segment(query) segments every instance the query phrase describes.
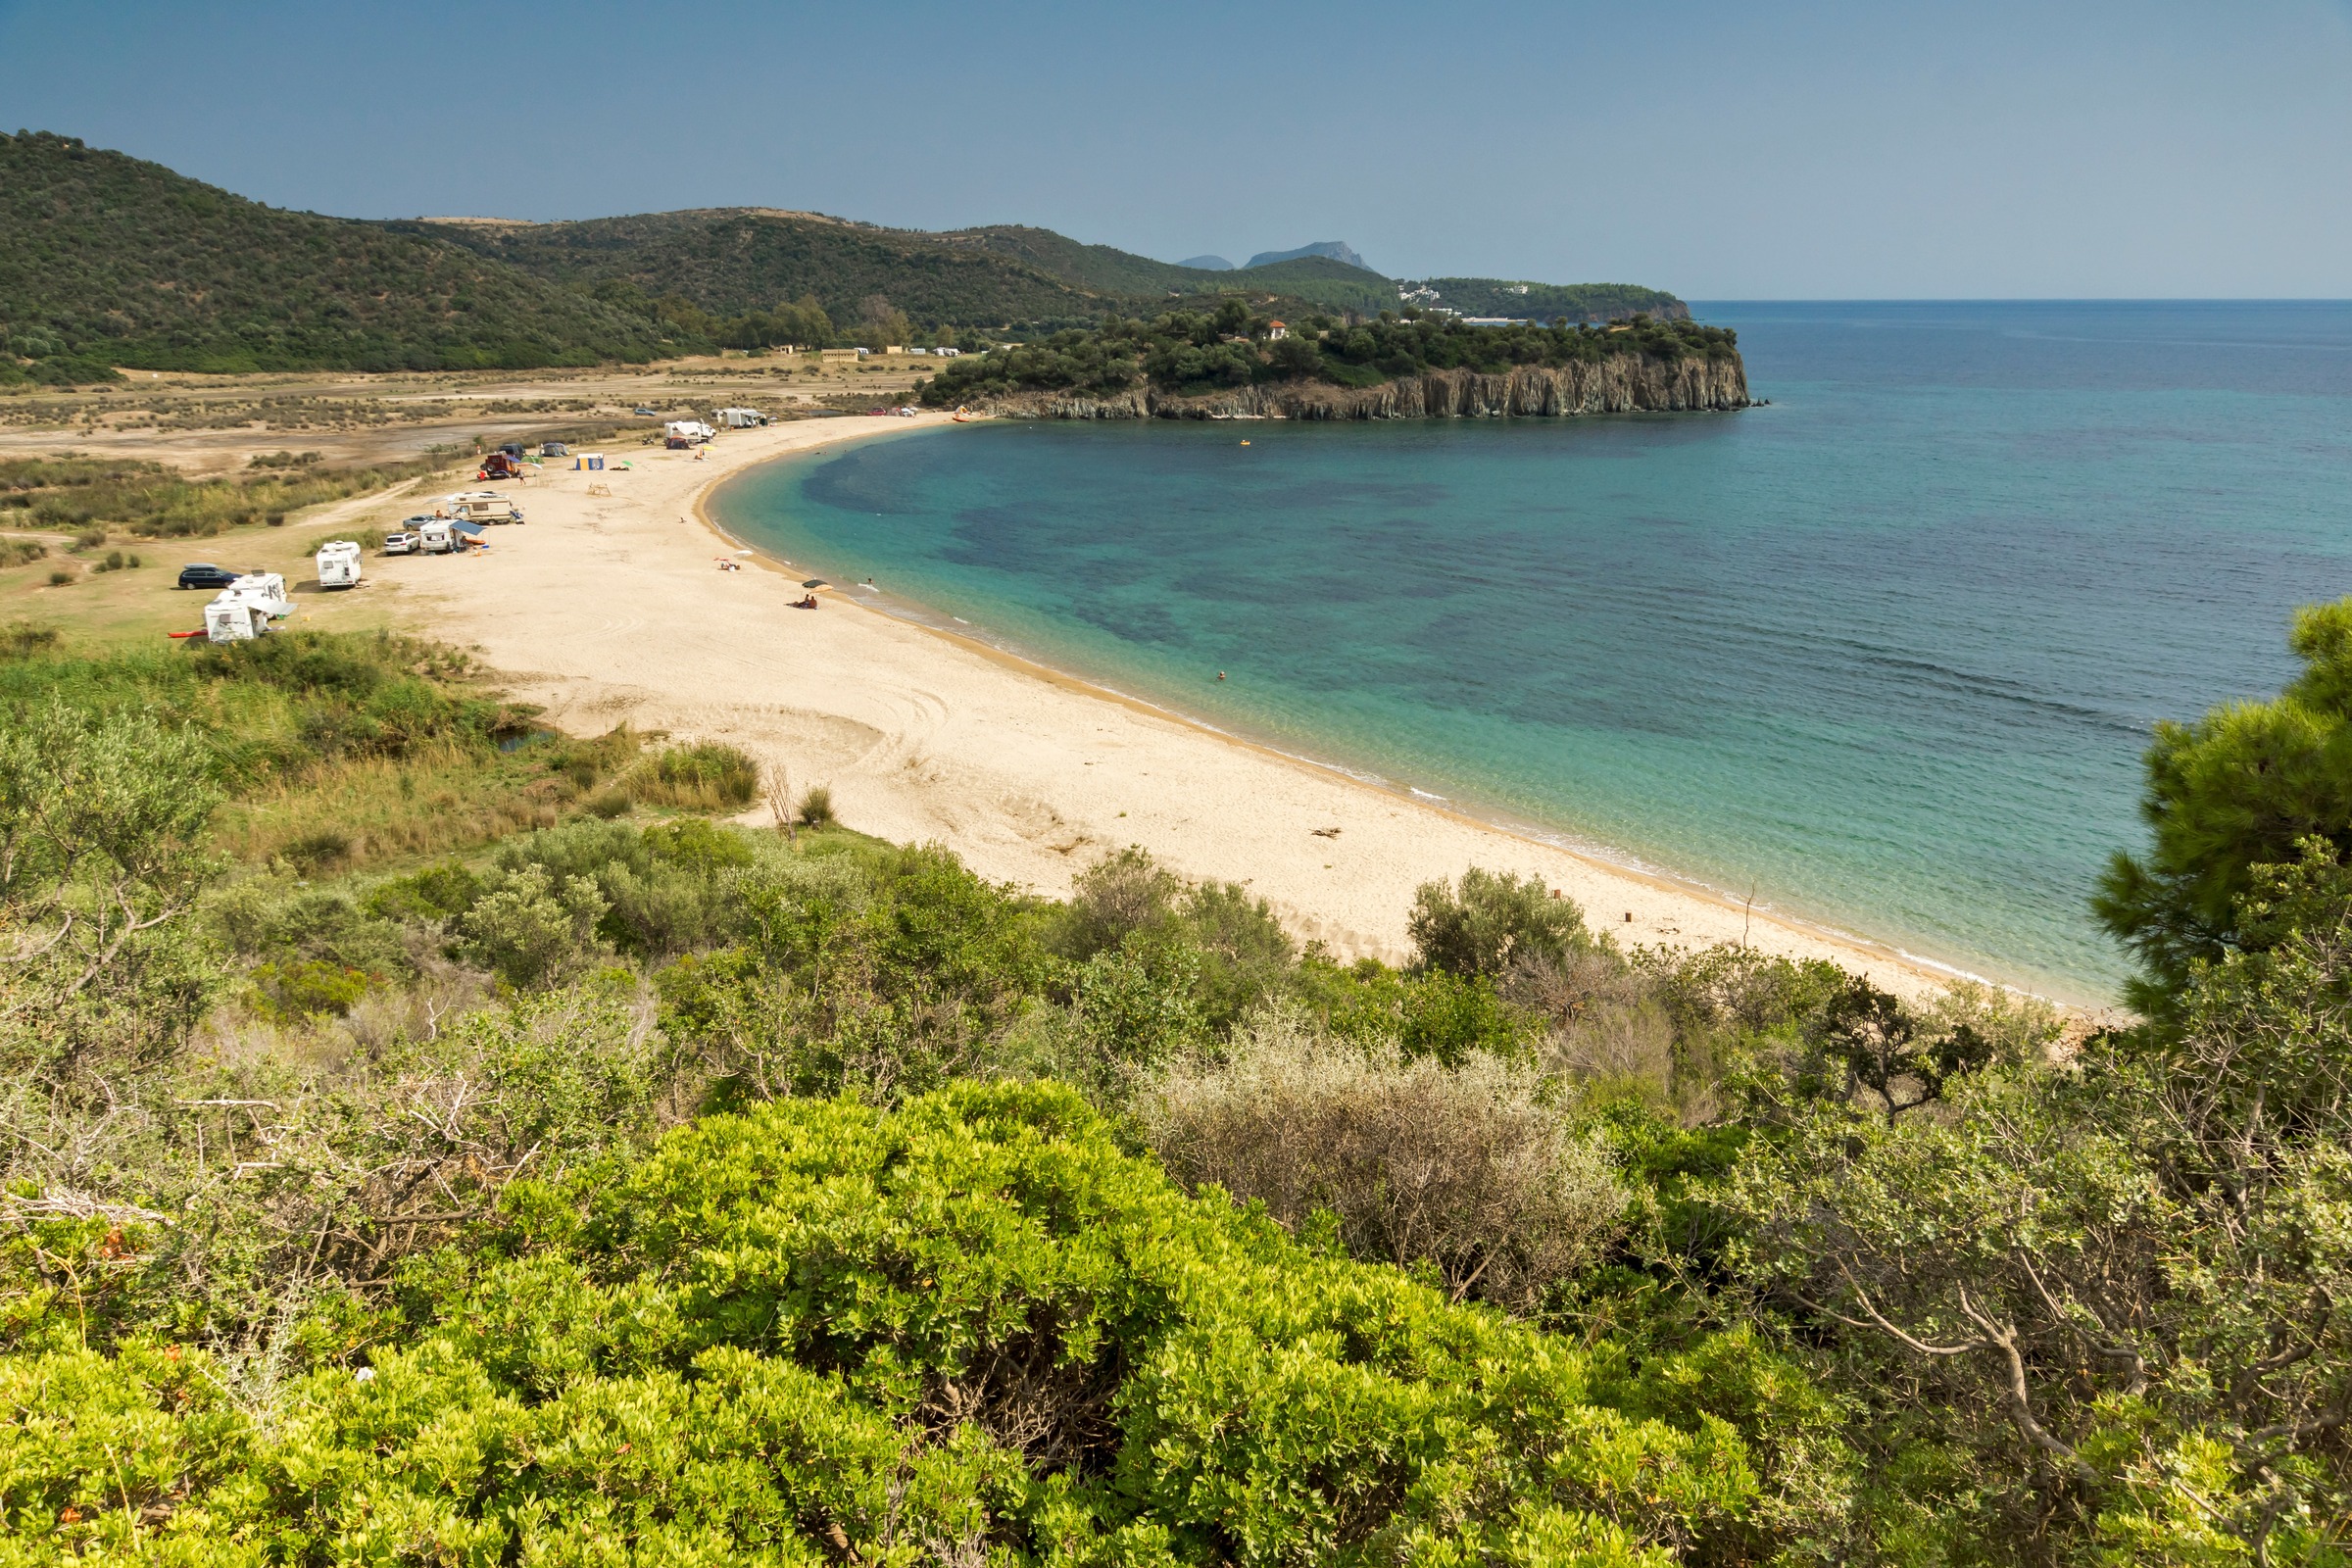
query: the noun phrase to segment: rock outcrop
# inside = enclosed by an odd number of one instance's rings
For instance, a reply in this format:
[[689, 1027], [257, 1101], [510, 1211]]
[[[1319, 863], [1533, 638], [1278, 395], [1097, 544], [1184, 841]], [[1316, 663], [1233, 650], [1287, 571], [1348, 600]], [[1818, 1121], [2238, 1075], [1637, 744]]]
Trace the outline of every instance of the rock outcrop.
[[1627, 353], [1593, 363], [1555, 368], [1528, 366], [1494, 375], [1465, 370], [1432, 371], [1358, 390], [1306, 381], [1254, 386], [1183, 398], [1140, 387], [1106, 397], [1072, 391], [1027, 392], [969, 403], [971, 411], [998, 416], [1057, 419], [1221, 418], [1345, 419], [1568, 416], [1598, 414], [1729, 411], [1749, 405], [1743, 366], [1738, 358], [1664, 361]]

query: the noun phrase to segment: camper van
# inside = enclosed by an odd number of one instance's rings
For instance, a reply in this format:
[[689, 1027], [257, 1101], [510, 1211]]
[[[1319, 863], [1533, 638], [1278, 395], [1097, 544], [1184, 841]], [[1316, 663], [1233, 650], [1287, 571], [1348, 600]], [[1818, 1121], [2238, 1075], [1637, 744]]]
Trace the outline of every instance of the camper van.
[[255, 639], [270, 629], [270, 618], [257, 604], [224, 592], [205, 607], [206, 639], [215, 643]]
[[669, 450], [681, 449], [710, 441], [714, 433], [713, 427], [697, 420], [677, 420], [668, 422], [664, 427], [665, 445]]
[[333, 541], [320, 546], [316, 558], [318, 580], [321, 588], [349, 588], [358, 586], [362, 577], [361, 549], [356, 541]]
[[250, 640], [268, 630], [270, 622], [290, 614], [292, 610], [283, 576], [276, 573], [248, 573], [238, 577], [206, 606], [206, 626], [208, 641]]
[[434, 518], [423, 523], [417, 531], [419, 548], [423, 554], [449, 554], [461, 547], [452, 521], [444, 518]]
[[769, 416], [760, 411], [747, 408], [723, 408], [714, 411], [713, 418], [720, 427], [733, 429], [766, 426], [770, 421]]
[[508, 496], [499, 492], [466, 492], [447, 497], [443, 505], [451, 520], [484, 523], [521, 523], [524, 519], [522, 512]]

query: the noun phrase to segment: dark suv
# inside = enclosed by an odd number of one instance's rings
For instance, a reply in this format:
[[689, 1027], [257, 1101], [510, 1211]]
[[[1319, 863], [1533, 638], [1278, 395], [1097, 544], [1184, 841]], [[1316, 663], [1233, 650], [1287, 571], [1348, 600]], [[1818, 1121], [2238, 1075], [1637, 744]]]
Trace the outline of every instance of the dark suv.
[[192, 564], [183, 567], [177, 579], [177, 587], [183, 589], [222, 589], [233, 583], [241, 573], [217, 565], [208, 564]]

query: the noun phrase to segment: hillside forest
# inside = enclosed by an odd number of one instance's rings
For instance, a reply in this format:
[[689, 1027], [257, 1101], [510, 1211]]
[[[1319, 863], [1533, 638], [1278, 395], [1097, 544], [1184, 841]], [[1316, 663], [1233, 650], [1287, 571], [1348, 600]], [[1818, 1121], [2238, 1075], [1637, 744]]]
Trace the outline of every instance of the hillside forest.
[[1557, 367], [1632, 354], [1665, 361], [1735, 358], [1738, 338], [1732, 329], [1637, 316], [1626, 324], [1483, 327], [1410, 307], [1352, 324], [1316, 312], [1285, 323], [1230, 299], [1211, 313], [1175, 310], [1146, 320], [1114, 318], [1095, 328], [1070, 328], [1036, 341], [953, 361], [926, 384], [921, 399], [932, 407], [953, 407], [1021, 392], [1073, 391], [1108, 396], [1140, 385], [1183, 395], [1259, 384], [1304, 380], [1362, 388], [1435, 369], [1463, 368], [1494, 374], [1522, 366]]
[[110, 648], [18, 627], [0, 650], [0, 1563], [67, 1563], [2069, 1564], [2340, 1563], [2352, 1500], [2352, 600], [2304, 612], [2291, 634], [2304, 672], [2280, 696], [2162, 728], [2147, 759], [2147, 845], [2116, 857], [2097, 907], [2139, 963], [2134, 1021], [2085, 1036], [2032, 1000], [1971, 986], [1910, 1004], [1826, 963], [1619, 946], [1570, 902], [1507, 867], [1469, 867], [1418, 890], [1402, 967], [1303, 948], [1246, 887], [1187, 880], [1131, 848], [1085, 867], [1065, 900], [988, 883], [943, 849], [861, 836], [825, 788], [691, 738], [553, 733], [457, 652], [388, 634], [289, 633], [223, 648]]
[[[909, 345], [975, 348], [1158, 311], [1191, 299], [1211, 312], [1228, 297], [1260, 311], [1371, 316], [1399, 302], [1394, 280], [1319, 256], [1227, 273], [1178, 267], [1017, 224], [935, 234], [892, 229], [811, 214], [732, 208], [546, 224], [458, 220], [361, 221], [269, 208], [149, 163], [48, 132], [0, 133], [0, 386], [100, 382], [122, 368], [161, 371], [450, 370], [635, 364], [729, 349]], [[1663, 318], [1689, 314], [1673, 295], [1625, 285], [1545, 286], [1544, 319], [1599, 320], [1644, 311]]]

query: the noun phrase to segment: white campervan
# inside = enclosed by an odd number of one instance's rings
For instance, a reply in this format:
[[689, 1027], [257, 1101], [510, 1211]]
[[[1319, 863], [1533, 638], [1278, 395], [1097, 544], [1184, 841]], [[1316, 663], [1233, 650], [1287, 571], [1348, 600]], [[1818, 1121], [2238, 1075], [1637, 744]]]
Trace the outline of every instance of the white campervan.
[[423, 554], [448, 554], [460, 548], [452, 520], [444, 518], [433, 518], [422, 523], [417, 531], [419, 547]]
[[358, 586], [362, 578], [361, 547], [354, 541], [332, 541], [320, 546], [316, 558], [318, 580], [321, 588], [349, 588]]
[[290, 614], [292, 608], [282, 575], [275, 573], [246, 573], [229, 584], [206, 607], [206, 628], [209, 641], [250, 640], [268, 630], [270, 622]]

